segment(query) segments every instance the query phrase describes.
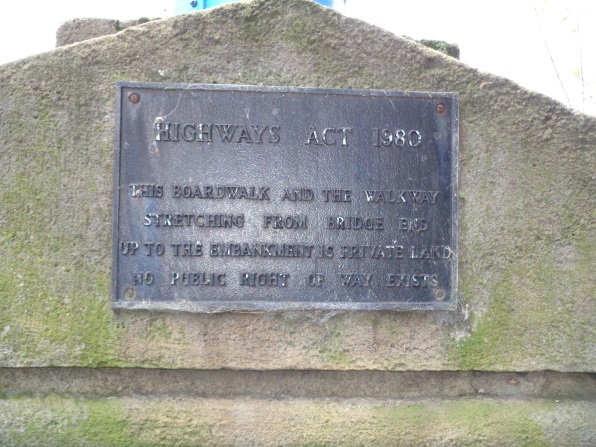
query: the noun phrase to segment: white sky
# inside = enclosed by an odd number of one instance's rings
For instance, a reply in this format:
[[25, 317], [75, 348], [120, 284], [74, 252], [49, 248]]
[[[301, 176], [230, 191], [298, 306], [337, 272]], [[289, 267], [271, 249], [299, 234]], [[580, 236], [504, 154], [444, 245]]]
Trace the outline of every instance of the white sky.
[[[596, 0], [506, 0], [492, 1], [468, 0], [348, 0], [344, 13], [368, 21], [395, 33], [418, 39], [437, 39], [459, 44], [461, 54], [461, 61], [476, 68], [509, 78], [524, 86], [548, 95], [587, 113], [596, 114]], [[173, 0], [43, 0], [35, 2], [4, 0], [0, 18], [0, 64], [52, 49], [55, 44], [55, 33], [60, 24], [71, 18], [99, 17], [124, 20], [142, 17], [168, 17], [173, 10]], [[550, 47], [550, 55], [545, 43]]]

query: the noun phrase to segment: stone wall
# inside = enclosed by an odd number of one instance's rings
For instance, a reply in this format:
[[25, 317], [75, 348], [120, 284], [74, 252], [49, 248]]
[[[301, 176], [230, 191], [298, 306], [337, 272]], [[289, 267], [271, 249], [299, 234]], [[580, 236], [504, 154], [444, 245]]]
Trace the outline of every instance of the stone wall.
[[[593, 273], [596, 269], [594, 150], [596, 119], [496, 76], [480, 72], [442, 54], [305, 0], [258, 0], [148, 23], [0, 67], [0, 145], [3, 155], [0, 166], [0, 421], [0, 445], [593, 445], [596, 441], [593, 373], [596, 365]], [[115, 83], [119, 80], [160, 82], [211, 83], [458, 92], [460, 96], [460, 300], [457, 312], [299, 312], [190, 314], [182, 312], [115, 311], [110, 308], [112, 193]]]

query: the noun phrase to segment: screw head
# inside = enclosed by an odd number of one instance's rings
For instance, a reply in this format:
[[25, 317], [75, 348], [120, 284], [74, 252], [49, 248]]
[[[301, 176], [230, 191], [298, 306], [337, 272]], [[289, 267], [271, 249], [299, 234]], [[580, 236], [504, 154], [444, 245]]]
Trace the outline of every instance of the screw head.
[[124, 300], [129, 301], [135, 300], [134, 299], [136, 295], [136, 291], [134, 288], [130, 287], [129, 287], [124, 290], [124, 297], [123, 295]]
[[434, 289], [433, 293], [436, 299], [438, 300], [442, 300], [445, 298], [446, 294], [444, 289], [438, 288], [436, 289]]
[[446, 111], [447, 108], [446, 108], [445, 104], [441, 103], [440, 103], [436, 105], [435, 109], [437, 113], [442, 114]]
[[136, 104], [140, 102], [140, 95], [137, 93], [131, 93], [128, 97], [128, 98], [131, 103]]

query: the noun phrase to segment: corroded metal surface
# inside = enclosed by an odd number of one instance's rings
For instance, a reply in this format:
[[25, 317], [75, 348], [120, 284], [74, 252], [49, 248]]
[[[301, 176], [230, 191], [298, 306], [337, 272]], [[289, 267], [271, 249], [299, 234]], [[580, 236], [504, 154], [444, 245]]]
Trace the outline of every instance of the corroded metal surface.
[[124, 308], [157, 308], [199, 311], [301, 309], [445, 309], [455, 305], [457, 277], [457, 176], [458, 103], [456, 94], [207, 85], [118, 83], [117, 98], [113, 260], [113, 306]]

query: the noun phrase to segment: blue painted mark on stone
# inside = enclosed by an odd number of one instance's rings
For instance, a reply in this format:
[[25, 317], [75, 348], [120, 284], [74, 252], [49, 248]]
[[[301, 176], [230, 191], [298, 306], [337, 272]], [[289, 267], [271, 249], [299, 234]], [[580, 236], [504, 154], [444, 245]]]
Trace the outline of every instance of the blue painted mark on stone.
[[[240, 1], [241, 0], [176, 0], [174, 6], [174, 15], [203, 10], [213, 7]], [[314, 0], [318, 3], [327, 7], [336, 8], [341, 4], [342, 5], [346, 4], [346, 0]]]

